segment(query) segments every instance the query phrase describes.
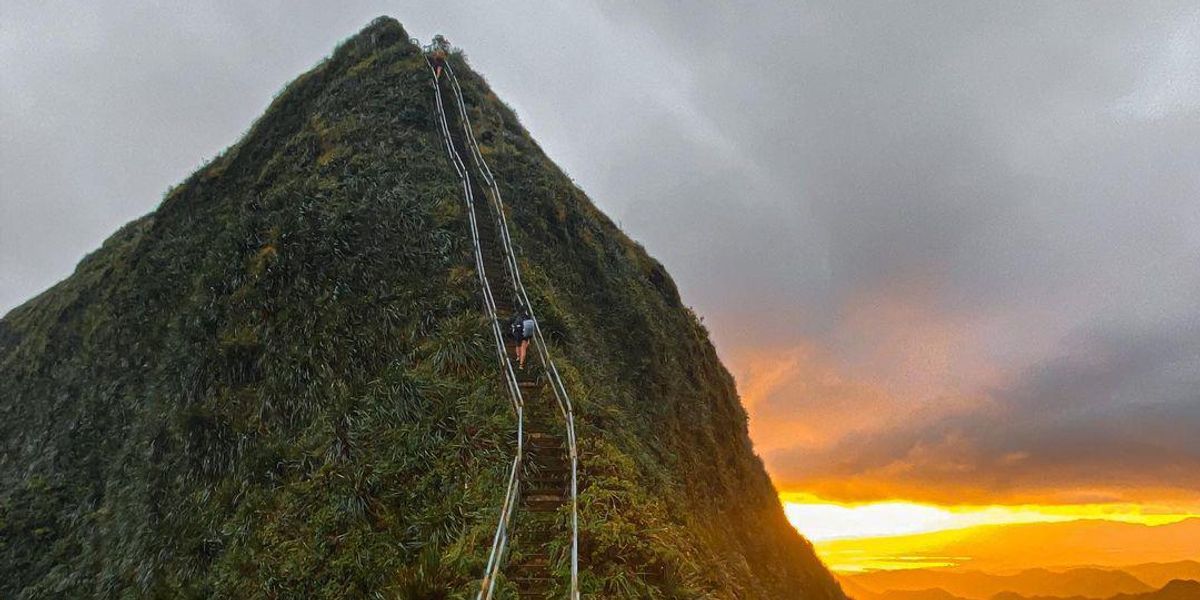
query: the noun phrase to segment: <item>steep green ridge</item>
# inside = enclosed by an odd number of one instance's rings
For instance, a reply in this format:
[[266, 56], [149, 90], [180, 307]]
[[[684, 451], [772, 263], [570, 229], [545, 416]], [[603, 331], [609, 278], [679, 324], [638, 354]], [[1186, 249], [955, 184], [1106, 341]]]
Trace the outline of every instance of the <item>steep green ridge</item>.
[[[330, 58], [289, 85], [241, 141], [167, 194], [159, 209], [117, 231], [67, 279], [0, 319], [0, 597], [465, 597], [473, 592], [483, 569], [511, 455], [514, 420], [496, 374], [470, 260], [460, 189], [434, 123], [429, 71], [399, 23], [382, 17], [338, 48]], [[663, 268], [623, 234], [548, 160], [511, 113], [457, 55], [452, 57], [483, 149], [504, 192], [524, 275], [576, 406], [581, 453], [581, 581], [585, 596], [609, 598], [841, 598], [840, 589], [785, 519], [772, 487], [751, 447], [733, 382]]]

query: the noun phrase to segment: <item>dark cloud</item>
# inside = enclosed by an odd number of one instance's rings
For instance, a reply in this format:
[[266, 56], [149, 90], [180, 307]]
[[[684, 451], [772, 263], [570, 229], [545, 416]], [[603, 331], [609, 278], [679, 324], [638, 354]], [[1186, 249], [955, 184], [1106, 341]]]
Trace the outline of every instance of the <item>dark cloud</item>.
[[[650, 27], [668, 41], [673, 63], [688, 70], [686, 97], [728, 145], [755, 168], [740, 172], [741, 187], [756, 206], [727, 228], [699, 214], [692, 222], [740, 241], [736, 268], [720, 277], [702, 277], [697, 265], [667, 260], [714, 318], [721, 346], [736, 355], [755, 356], [743, 348], [801, 348], [791, 371], [764, 393], [756, 388], [753, 364], [738, 379], [761, 395], [753, 400], [752, 426], [773, 472], [785, 488], [818, 489], [845, 497], [1007, 497], [1104, 495], [1138, 501], [1139, 493], [1198, 496], [1196, 432], [1200, 427], [1196, 330], [1200, 327], [1200, 177], [1200, 11], [1183, 3], [1144, 3], [1132, 8], [1076, 3], [1005, 5], [970, 3], [838, 3], [756, 3], [747, 7], [681, 11], [645, 3], [608, 11], [607, 16], [628, 27]], [[780, 244], [767, 233], [782, 224], [808, 244]], [[693, 199], [676, 197], [655, 213], [685, 213]], [[749, 303], [729, 290], [771, 289], [769, 296]]]
[[1200, 438], [1194, 434], [1200, 419], [1200, 327], [1193, 322], [1153, 331], [1104, 331], [1070, 340], [1059, 357], [1027, 369], [987, 393], [987, 401], [972, 410], [946, 415], [911, 415], [868, 432], [849, 435], [818, 447], [782, 448], [769, 457], [781, 482], [812, 487], [847, 498], [860, 499], [885, 492], [934, 501], [1092, 502], [1186, 501], [1192, 508], [1200, 494]]
[[[770, 223], [789, 223], [796, 237], [821, 240], [817, 248], [803, 252], [754, 235], [765, 222], [742, 218], [729, 234], [746, 241], [745, 254], [770, 255], [794, 273], [786, 298], [803, 307], [839, 304], [845, 297], [889, 279], [936, 277], [948, 301], [964, 303], [1022, 301], [1032, 291], [1056, 302], [1093, 297], [1097, 289], [1162, 280], [1169, 270], [1200, 257], [1193, 165], [1200, 157], [1199, 131], [1198, 37], [1200, 13], [1163, 5], [1139, 5], [1140, 10], [1054, 3], [1010, 7], [970, 3], [901, 5], [841, 3], [780, 3], [717, 11], [677, 11], [643, 3], [612, 17], [629, 26], [649, 26], [674, 43], [679, 64], [689, 70], [690, 95], [697, 108], [757, 170], [743, 173], [749, 201], [769, 207]], [[1197, 286], [1176, 276], [1170, 293], [1145, 293], [1141, 299], [1178, 305]], [[778, 286], [773, 274], [756, 269], [737, 272], [744, 287]], [[1153, 103], [1155, 85], [1174, 85], [1182, 97], [1166, 108]], [[1171, 265], [1161, 270], [1131, 256], [1149, 256]], [[818, 327], [828, 324], [828, 315], [818, 312]], [[717, 223], [701, 222], [707, 229], [721, 231]], [[731, 303], [718, 290], [707, 295]]]
[[237, 137], [284, 84], [377, 14], [391, 13], [422, 38], [441, 31], [460, 44], [547, 150], [611, 216], [669, 267], [685, 296], [706, 318], [751, 404], [752, 428], [772, 470], [786, 486], [826, 486], [837, 477], [845, 494], [887, 495], [886, 486], [911, 482], [912, 493], [961, 485], [1004, 494], [1059, 484], [1196, 489], [1178, 470], [1195, 462], [1196, 397], [1195, 333], [1200, 324], [1200, 51], [1200, 11], [1190, 2], [1091, 3], [837, 2], [499, 4], [220, 2], [174, 10], [136, 3], [56, 5], [8, 1], [0, 20], [0, 311], [67, 275], [74, 262], [120, 224], [151, 209], [164, 190]]

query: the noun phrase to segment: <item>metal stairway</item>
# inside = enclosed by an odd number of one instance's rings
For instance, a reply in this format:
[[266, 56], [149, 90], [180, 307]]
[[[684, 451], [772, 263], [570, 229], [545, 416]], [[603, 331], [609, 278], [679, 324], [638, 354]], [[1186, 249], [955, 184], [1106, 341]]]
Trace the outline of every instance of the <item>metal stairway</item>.
[[[508, 233], [500, 192], [474, 140], [458, 81], [447, 63], [442, 77], [434, 77], [438, 114], [447, 149], [463, 184], [475, 253], [476, 267], [484, 294], [484, 302], [498, 346], [502, 346], [501, 368], [518, 416], [517, 450], [488, 565], [477, 599], [492, 599], [507, 549], [510, 554], [507, 575], [522, 599], [565, 595], [572, 600], [578, 600], [578, 523], [576, 499], [577, 463], [572, 405], [546, 346], [540, 327], [536, 327], [524, 369], [517, 368], [516, 346], [505, 326], [521, 306], [533, 310], [521, 281], [519, 269]], [[556, 553], [570, 548], [570, 587], [562, 586], [555, 574]], [[459, 110], [446, 110], [442, 91], [449, 91]], [[570, 504], [569, 524], [560, 517], [560, 508]], [[464, 156], [473, 157], [475, 177], [463, 160]]]

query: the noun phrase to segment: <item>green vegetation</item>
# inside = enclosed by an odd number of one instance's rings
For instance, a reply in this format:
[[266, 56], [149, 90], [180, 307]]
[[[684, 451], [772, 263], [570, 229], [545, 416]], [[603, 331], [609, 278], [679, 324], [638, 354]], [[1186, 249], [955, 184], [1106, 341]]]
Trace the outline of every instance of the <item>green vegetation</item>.
[[[459, 188], [435, 128], [428, 69], [398, 22], [381, 17], [282, 93], [242, 140], [169, 193], [157, 211], [122, 228], [66, 280], [0, 319], [0, 597], [311, 597], [458, 598], [470, 594], [482, 572], [512, 451], [513, 418], [496, 374], [469, 257]], [[525, 276], [577, 408], [581, 451], [581, 574], [585, 595], [608, 598], [841, 598], [840, 591], [806, 544], [787, 524], [770, 483], [752, 450], [732, 380], [662, 267], [626, 237], [554, 166], [460, 56], [453, 56], [480, 140], [507, 197]]]

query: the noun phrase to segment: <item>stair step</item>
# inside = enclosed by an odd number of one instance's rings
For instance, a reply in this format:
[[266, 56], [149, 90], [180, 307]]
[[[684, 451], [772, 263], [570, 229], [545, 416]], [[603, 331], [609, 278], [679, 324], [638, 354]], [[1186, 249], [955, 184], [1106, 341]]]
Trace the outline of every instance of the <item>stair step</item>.
[[546, 493], [556, 494], [566, 499], [568, 486], [565, 481], [561, 479], [533, 481], [527, 479], [525, 489], [533, 491], [527, 493], [537, 494]]
[[[532, 566], [523, 568], [512, 564], [507, 570], [510, 576], [530, 575], [545, 572], [550, 570], [549, 565]], [[543, 547], [550, 543], [554, 538], [565, 539], [565, 533], [558, 533], [554, 535], [536, 538], [529, 537], [521, 538], [521, 541], [513, 543], [522, 544], [528, 546], [534, 546]]]
[[[569, 471], [567, 468], [555, 469], [535, 466], [532, 468], [527, 468], [523, 474], [524, 481], [566, 482], [569, 477]], [[527, 458], [526, 465], [530, 465], [530, 461]]]
[[569, 480], [569, 473], [566, 468], [561, 468], [555, 471], [544, 468], [539, 468], [531, 459], [527, 457], [524, 462], [533, 468], [527, 468], [522, 475], [522, 480], [525, 484], [527, 489], [531, 487], [536, 483], [540, 484], [544, 487], [563, 487]]
[[560, 477], [564, 480], [569, 476], [569, 467], [564, 461], [557, 464], [547, 463], [539, 463], [527, 457], [525, 464], [530, 467], [526, 473], [544, 477], [555, 476], [556, 479]]
[[537, 566], [546, 567], [549, 563], [549, 555], [545, 553], [528, 553], [521, 556], [520, 560], [516, 564], [520, 567], [525, 568]]
[[530, 464], [539, 466], [543, 470], [561, 466], [566, 466], [568, 459], [560, 454], [532, 454], [530, 457]]
[[[539, 542], [538, 546], [542, 546], [550, 539], [564, 535], [561, 525], [556, 522], [541, 523], [539, 528], [528, 527], [516, 535], [514, 539], [521, 543], [534, 542]], [[529, 522], [524, 525], [528, 526]]]
[[541, 453], [527, 452], [528, 464], [537, 468], [539, 472], [549, 471], [558, 468], [564, 468], [568, 466], [568, 457], [563, 452], [547, 453]]
[[566, 459], [561, 456], [561, 452], [550, 453], [531, 451], [526, 450], [524, 459], [525, 463], [530, 466], [533, 473], [539, 475], [556, 468], [566, 468], [568, 465]]
[[527, 509], [533, 511], [543, 510], [544, 511], [555, 511], [560, 507], [565, 505], [565, 501], [561, 498], [527, 499], [524, 503]]
[[[570, 477], [570, 472], [566, 469], [562, 469], [557, 471], [542, 471], [538, 476], [545, 478], [537, 481], [539, 483], [552, 481], [561, 483], [565, 487], [569, 485]], [[529, 481], [531, 485], [535, 482], [527, 473], [524, 477], [524, 481]]]
[[546, 574], [539, 574], [542, 576], [514, 577], [509, 577], [509, 581], [516, 583], [522, 590], [526, 590], [536, 588], [546, 588], [554, 585], [554, 578], [549, 576], [547, 571]]
[[543, 547], [546, 542], [554, 538], [565, 536], [562, 526], [557, 521], [551, 522], [548, 521], [538, 528], [522, 531], [514, 538], [520, 542], [526, 544], [534, 542], [538, 542], [537, 546]]
[[568, 482], [568, 478], [565, 472], [560, 474], [526, 474], [522, 480], [531, 488], [565, 488]]
[[548, 561], [537, 564], [514, 564], [508, 568], [510, 579], [522, 579], [543, 578], [548, 577], [550, 570], [550, 566]]
[[558, 494], [565, 494], [569, 481], [569, 475], [563, 472], [562, 476], [556, 476], [552, 478], [546, 478], [539, 480], [531, 480], [528, 476], [523, 479], [525, 485], [524, 489], [548, 489]]
[[[527, 402], [526, 417], [526, 432], [538, 427], [542, 427], [547, 430], [553, 429], [557, 423], [553, 423], [549, 417], [542, 419], [535, 414], [539, 407], [529, 407], [536, 402]], [[529, 399], [528, 395], [526, 398]]]

